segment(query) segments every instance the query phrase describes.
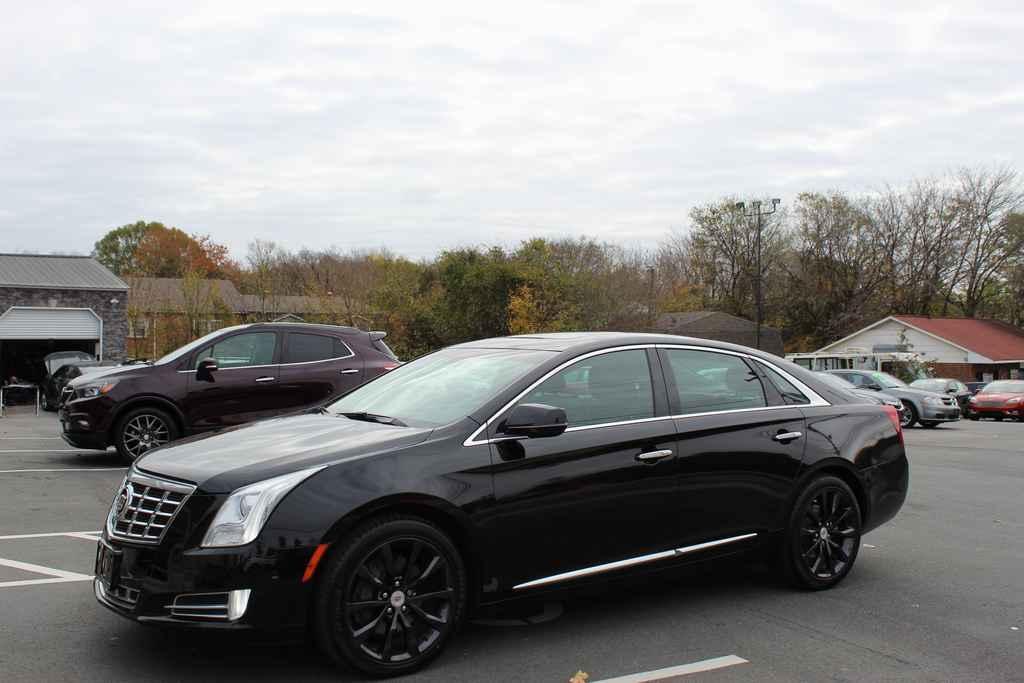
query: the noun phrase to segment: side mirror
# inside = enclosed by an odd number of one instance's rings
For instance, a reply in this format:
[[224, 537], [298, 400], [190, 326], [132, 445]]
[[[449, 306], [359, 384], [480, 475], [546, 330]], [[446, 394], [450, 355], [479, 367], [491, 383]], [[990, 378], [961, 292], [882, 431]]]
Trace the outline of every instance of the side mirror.
[[204, 358], [199, 363], [196, 370], [196, 380], [213, 382], [213, 373], [218, 370], [218, 364], [216, 360], [212, 358]]
[[544, 404], [520, 404], [513, 409], [503, 423], [501, 431], [505, 434], [532, 438], [553, 437], [561, 434], [567, 429], [567, 418], [564, 409]]

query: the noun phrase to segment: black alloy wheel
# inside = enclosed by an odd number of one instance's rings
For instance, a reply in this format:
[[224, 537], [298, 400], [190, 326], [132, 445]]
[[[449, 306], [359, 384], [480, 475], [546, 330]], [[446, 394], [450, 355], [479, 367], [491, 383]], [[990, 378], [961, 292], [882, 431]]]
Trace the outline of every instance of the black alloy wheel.
[[40, 401], [40, 405], [41, 409], [45, 411], [49, 411], [53, 410], [48, 400], [46, 392], [45, 391], [41, 393]]
[[353, 533], [350, 541], [333, 553], [320, 578], [316, 603], [316, 635], [321, 648], [337, 662], [373, 676], [394, 676], [413, 672], [438, 655], [460, 622], [465, 608], [466, 577], [464, 567], [455, 547], [444, 533], [428, 522], [415, 518], [386, 518], [377, 520]]
[[918, 419], [917, 411], [913, 404], [908, 402], [903, 402], [904, 409], [901, 415], [901, 426], [905, 429], [912, 427]]
[[168, 414], [158, 409], [146, 407], [131, 411], [120, 419], [116, 431], [116, 447], [119, 454], [127, 461], [133, 461], [148, 451], [171, 441], [178, 437], [176, 424]]
[[799, 587], [814, 590], [832, 588], [847, 575], [854, 565], [861, 544], [861, 512], [855, 495], [845, 481], [833, 476], [823, 476], [812, 481], [798, 498], [793, 510], [787, 532], [786, 547], [783, 560], [787, 575]]

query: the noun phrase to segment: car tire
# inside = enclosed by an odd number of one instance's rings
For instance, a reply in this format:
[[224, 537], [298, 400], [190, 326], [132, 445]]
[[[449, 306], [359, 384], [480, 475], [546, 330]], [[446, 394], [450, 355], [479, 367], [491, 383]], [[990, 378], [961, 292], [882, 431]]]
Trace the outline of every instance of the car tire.
[[54, 409], [50, 404], [47, 396], [45, 392], [42, 392], [40, 399], [40, 406], [43, 411], [52, 412]]
[[974, 414], [968, 414], [967, 418], [972, 421], [977, 421], [979, 420], [979, 416]]
[[464, 618], [467, 600], [467, 576], [461, 556], [451, 539], [440, 529], [426, 520], [407, 516], [389, 516], [372, 520], [359, 527], [331, 552], [319, 578], [315, 597], [313, 631], [318, 645], [335, 663], [373, 677], [401, 676], [417, 670], [439, 655]]
[[902, 428], [905, 429], [911, 428], [918, 421], [918, 414], [917, 410], [913, 404], [909, 402], [904, 402], [905, 413], [902, 424]]
[[146, 406], [129, 411], [118, 420], [113, 434], [115, 447], [121, 458], [128, 462], [132, 462], [149, 450], [174, 440], [180, 435], [176, 422], [167, 412], [157, 408]]
[[794, 585], [805, 590], [822, 590], [834, 587], [846, 577], [855, 563], [861, 543], [861, 511], [856, 497], [846, 482], [836, 476], [821, 476], [811, 481], [798, 496], [793, 506], [785, 533], [781, 560], [784, 576]]

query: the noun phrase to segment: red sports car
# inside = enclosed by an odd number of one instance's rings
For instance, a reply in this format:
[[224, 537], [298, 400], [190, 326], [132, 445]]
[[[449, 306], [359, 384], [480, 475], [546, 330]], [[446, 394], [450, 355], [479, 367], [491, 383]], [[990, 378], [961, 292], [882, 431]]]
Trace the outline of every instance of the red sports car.
[[976, 420], [982, 417], [992, 417], [997, 420], [1010, 419], [1015, 418], [1024, 422], [1024, 380], [998, 380], [990, 383], [969, 400], [969, 419]]

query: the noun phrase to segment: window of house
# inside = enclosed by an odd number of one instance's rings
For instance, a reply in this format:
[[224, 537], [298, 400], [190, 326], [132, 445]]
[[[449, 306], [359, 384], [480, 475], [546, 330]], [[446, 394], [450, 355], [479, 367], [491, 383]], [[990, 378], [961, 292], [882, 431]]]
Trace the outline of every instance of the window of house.
[[149, 319], [134, 319], [128, 318], [128, 338], [144, 338], [148, 337], [149, 331]]
[[553, 375], [521, 399], [520, 403], [538, 403], [560, 407], [566, 411], [569, 427], [582, 426], [654, 417], [653, 395], [649, 364], [645, 350], [628, 350], [607, 353], [584, 359]]
[[301, 333], [289, 333], [282, 363], [295, 363], [319, 361], [352, 355], [342, 341], [326, 335]]
[[276, 334], [272, 332], [254, 332], [234, 335], [220, 341], [197, 354], [197, 361], [206, 358], [212, 358], [216, 360], [220, 369], [225, 369], [273, 364], [276, 341]]
[[688, 414], [729, 410], [759, 408], [767, 405], [764, 389], [759, 378], [742, 358], [716, 352], [682, 349], [665, 349], [663, 353], [670, 371], [678, 404], [676, 411], [680, 414]]
[[218, 319], [197, 319], [192, 322], [193, 329], [193, 333], [200, 336], [205, 335], [217, 330], [220, 326]]

